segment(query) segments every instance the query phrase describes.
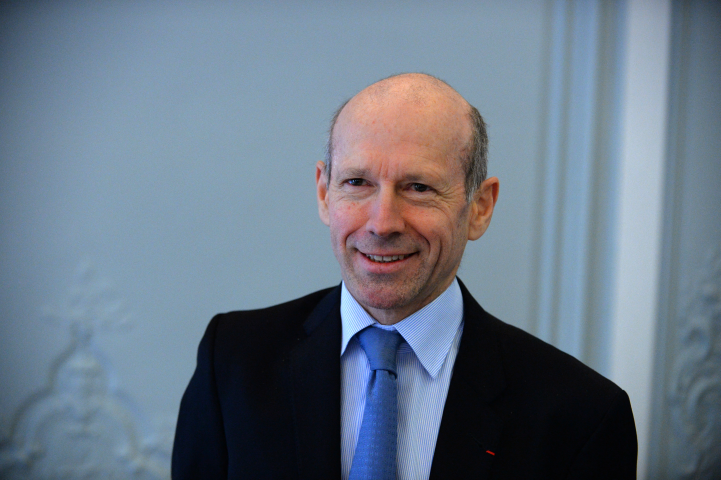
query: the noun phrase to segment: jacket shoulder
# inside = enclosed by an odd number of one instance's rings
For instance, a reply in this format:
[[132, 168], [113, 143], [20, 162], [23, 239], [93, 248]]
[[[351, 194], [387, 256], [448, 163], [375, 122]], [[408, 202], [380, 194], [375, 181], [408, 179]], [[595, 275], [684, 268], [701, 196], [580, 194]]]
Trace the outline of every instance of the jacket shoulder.
[[335, 291], [339, 287], [331, 287], [314, 292], [299, 298], [275, 305], [258, 309], [233, 311], [216, 315], [211, 321], [208, 329], [214, 328], [216, 339], [222, 342], [226, 340], [234, 342], [240, 341], [244, 338], [248, 338], [256, 342], [261, 342], [266, 338], [276, 344], [289, 337], [297, 337], [302, 325], [321, 302], [325, 298]]
[[183, 397], [178, 418], [172, 464], [173, 478], [236, 478], [241, 470], [244, 476], [260, 478], [262, 472], [269, 478], [291, 478], [295, 465], [294, 461], [278, 461], [291, 455], [295, 448], [292, 426], [293, 418], [287, 376], [287, 360], [289, 353], [304, 335], [303, 326], [307, 319], [323, 314], [318, 305], [335, 305], [334, 289], [325, 289], [285, 303], [261, 309], [237, 311], [216, 315], [210, 322], [198, 348], [197, 366]]
[[478, 369], [483, 369], [482, 365], [492, 365], [498, 372], [488, 374], [488, 381], [495, 384], [504, 383], [508, 394], [517, 394], [522, 397], [529, 392], [533, 392], [535, 397], [539, 397], [534, 403], [546, 399], [550, 402], [567, 400], [571, 402], [577, 401], [579, 396], [600, 397], [608, 399], [617, 395], [622, 391], [618, 386], [575, 358], [527, 332], [504, 322], [484, 310], [473, 297], [465, 286], [461, 283], [464, 301], [465, 326], [462, 347], [464, 342], [476, 352], [468, 354]]
[[273, 306], [258, 309], [233, 311], [214, 315], [207, 327], [198, 351], [198, 357], [205, 355], [211, 358], [218, 372], [225, 372], [232, 366], [249, 362], [262, 362], [275, 361], [294, 347], [306, 335], [304, 328], [318, 317], [325, 317], [327, 313], [339, 303], [340, 293], [340, 286], [317, 291], [299, 298]]
[[543, 391], [554, 391], [558, 398], [569, 398], [574, 399], [585, 394], [610, 398], [615, 396], [622, 391], [616, 384], [574, 357], [523, 330], [504, 322], [487, 313], [486, 320], [495, 334], [504, 364], [505, 374], [512, 379], [524, 379], [524, 384], [544, 385]]
[[459, 357], [465, 355], [463, 377], [467, 382], [479, 384], [479, 398], [490, 407], [502, 425], [494, 469], [498, 478], [635, 478], [637, 447], [635, 427], [629, 398], [621, 388], [572, 356], [520, 329], [487, 314], [469, 294], [463, 297], [466, 319]]
[[504, 439], [510, 445], [523, 446], [527, 454], [526, 459], [537, 465], [546, 465], [549, 473], [556, 468], [566, 478], [635, 478], [637, 451], [637, 442], [634, 419], [628, 395], [617, 385], [577, 359], [520, 329], [504, 323], [489, 315], [488, 321], [496, 332], [506, 380], [505, 390], [494, 404], [504, 417], [508, 428], [504, 430]]

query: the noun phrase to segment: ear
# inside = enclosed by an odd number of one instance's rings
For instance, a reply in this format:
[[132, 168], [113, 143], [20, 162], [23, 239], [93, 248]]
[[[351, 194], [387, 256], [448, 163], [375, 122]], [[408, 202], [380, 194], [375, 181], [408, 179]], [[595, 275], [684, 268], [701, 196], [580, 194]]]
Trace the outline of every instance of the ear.
[[325, 225], [329, 226], [328, 195], [326, 172], [326, 164], [322, 161], [318, 161], [316, 165], [316, 178], [317, 196], [319, 215], [321, 220]]
[[484, 181], [474, 195], [470, 208], [469, 217], [469, 223], [468, 240], [476, 240], [484, 234], [490, 223], [493, 212], [499, 193], [499, 181], [497, 177], [490, 177]]

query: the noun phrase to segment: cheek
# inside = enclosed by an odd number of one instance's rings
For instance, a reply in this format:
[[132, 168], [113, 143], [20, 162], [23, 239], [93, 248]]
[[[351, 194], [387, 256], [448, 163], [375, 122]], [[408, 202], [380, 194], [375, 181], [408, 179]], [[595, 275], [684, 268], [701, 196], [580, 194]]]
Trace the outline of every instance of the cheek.
[[463, 225], [458, 223], [455, 219], [451, 220], [446, 217], [440, 218], [436, 217], [425, 222], [418, 222], [415, 229], [419, 235], [423, 237], [430, 247], [431, 251], [435, 251], [435, 255], [443, 258], [457, 255], [458, 250], [463, 251], [467, 238], [467, 229]]
[[331, 232], [332, 236], [337, 239], [343, 239], [364, 226], [364, 216], [361, 209], [352, 205], [344, 204], [332, 208], [329, 213]]
[[439, 212], [419, 209], [406, 216], [406, 221], [414, 230], [433, 243], [447, 243], [449, 239], [454, 237], [454, 232], [458, 229], [458, 225], [449, 219], [447, 215], [439, 214]]

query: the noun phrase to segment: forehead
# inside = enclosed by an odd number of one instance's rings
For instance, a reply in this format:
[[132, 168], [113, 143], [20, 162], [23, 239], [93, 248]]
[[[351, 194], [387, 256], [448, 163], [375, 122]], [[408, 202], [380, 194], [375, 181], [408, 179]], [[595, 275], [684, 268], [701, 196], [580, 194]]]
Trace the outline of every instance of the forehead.
[[385, 80], [372, 85], [362, 91], [350, 100], [339, 114], [338, 123], [347, 125], [351, 124], [358, 128], [369, 127], [375, 124], [384, 124], [389, 127], [394, 125], [409, 127], [432, 133], [439, 138], [460, 137], [466, 138], [470, 132], [469, 105], [459, 94], [445, 84], [430, 83], [424, 80]]
[[447, 166], [458, 162], [467, 146], [471, 135], [469, 118], [466, 111], [444, 98], [430, 98], [423, 102], [409, 101], [404, 98], [378, 98], [367, 96], [358, 100], [354, 98], [339, 115], [333, 134], [333, 156], [334, 168], [364, 162], [383, 163], [389, 167], [404, 165], [408, 167], [415, 163], [422, 164], [432, 161]]

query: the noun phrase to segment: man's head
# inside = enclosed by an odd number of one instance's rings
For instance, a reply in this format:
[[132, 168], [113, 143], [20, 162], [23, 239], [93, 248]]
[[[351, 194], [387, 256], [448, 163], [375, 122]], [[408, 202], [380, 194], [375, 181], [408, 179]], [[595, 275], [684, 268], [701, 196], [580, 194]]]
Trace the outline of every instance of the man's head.
[[[477, 109], [466, 102], [468, 109], [469, 120], [472, 130], [470, 139], [462, 150], [461, 159], [465, 169], [465, 189], [468, 202], [472, 199], [475, 192], [486, 178], [487, 174], [488, 146], [488, 139], [485, 122]], [[332, 168], [334, 144], [334, 138], [333, 134], [338, 117], [350, 100], [342, 104], [336, 111], [331, 119], [325, 157], [327, 179], [329, 180]], [[382, 87], [384, 82], [399, 77], [411, 76], [424, 77], [429, 81], [429, 86], [448, 91], [462, 99], [459, 94], [443, 81], [427, 74], [406, 74], [389, 77], [374, 84], [370, 88], [376, 86]]]
[[[450, 285], [460, 264], [466, 242], [481, 237], [489, 224], [498, 192], [498, 181], [495, 177], [484, 180], [487, 143], [483, 122], [477, 112], [450, 86], [431, 76], [420, 74], [406, 74], [387, 78], [366, 88], [345, 104], [335, 116], [330, 135], [328, 165], [318, 161], [316, 177], [320, 218], [330, 227], [333, 250], [340, 265], [343, 279], [350, 292], [367, 311], [383, 324], [395, 323], [428, 304]], [[480, 157], [481, 166], [469, 164], [469, 157]]]

